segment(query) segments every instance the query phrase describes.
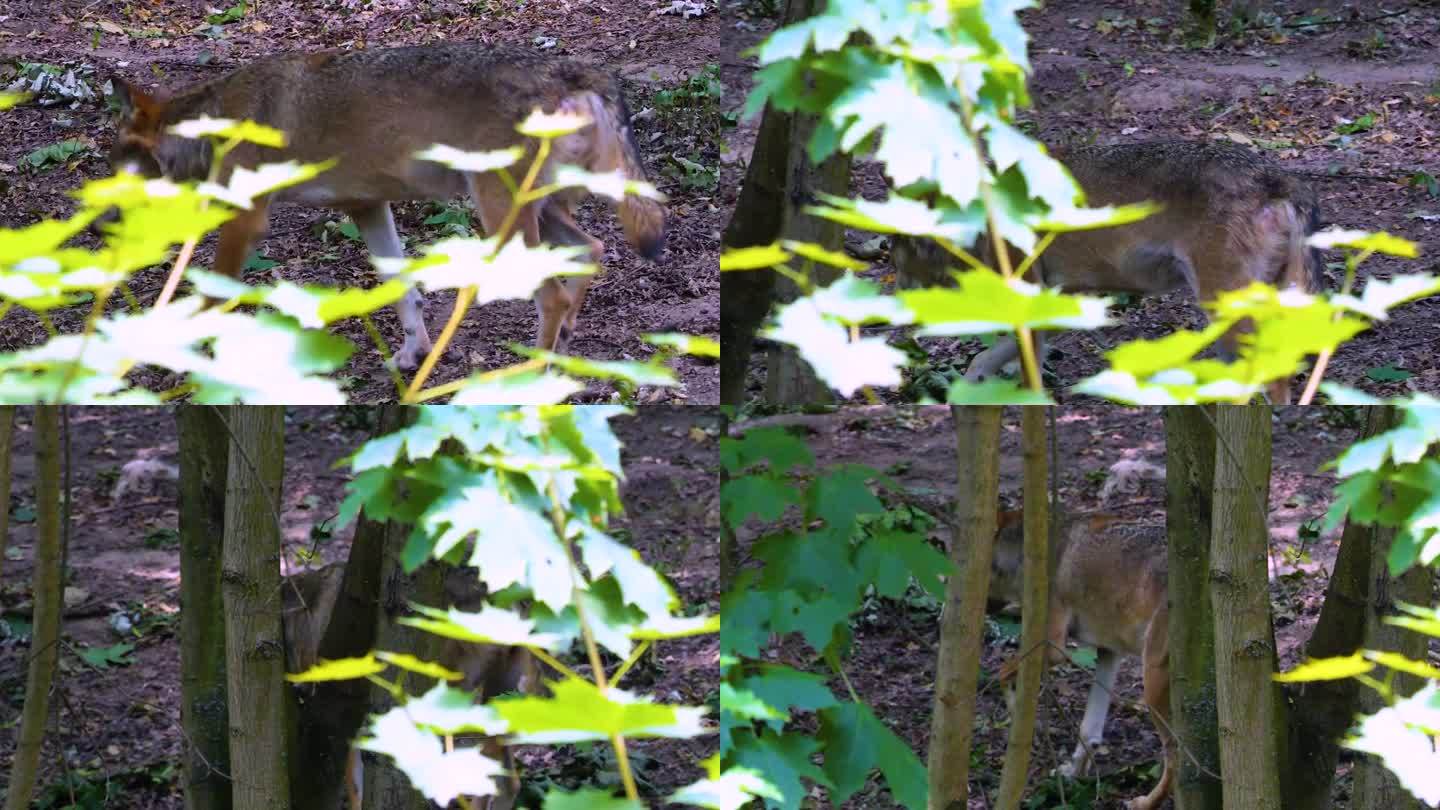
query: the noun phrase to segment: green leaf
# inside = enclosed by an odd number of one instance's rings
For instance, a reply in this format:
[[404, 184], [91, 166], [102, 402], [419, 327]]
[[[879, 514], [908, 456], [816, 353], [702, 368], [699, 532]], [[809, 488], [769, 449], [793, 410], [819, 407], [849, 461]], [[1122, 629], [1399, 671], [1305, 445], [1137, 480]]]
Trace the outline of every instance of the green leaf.
[[438, 737], [419, 726], [409, 718], [408, 707], [396, 707], [373, 720], [370, 726], [370, 736], [357, 740], [356, 747], [392, 757], [397, 766], [424, 796], [444, 807], [460, 795], [485, 796], [498, 792], [495, 777], [503, 775], [504, 770], [498, 762], [481, 755], [477, 748], [462, 748], [447, 753]]
[[1418, 246], [1414, 242], [1383, 232], [1375, 233], [1359, 230], [1336, 229], [1332, 228], [1312, 234], [1306, 240], [1309, 246], [1322, 249], [1347, 248], [1363, 251], [1371, 251], [1408, 258], [1418, 257]]
[[804, 258], [830, 266], [848, 270], [862, 271], [868, 268], [868, 263], [854, 259], [843, 253], [829, 250], [817, 244], [792, 240], [783, 240], [781, 243], [784, 248]]
[[449, 401], [453, 405], [545, 404], [562, 402], [585, 388], [583, 384], [571, 378], [547, 372], [506, 373], [502, 370], [484, 372], [468, 378]]
[[1378, 367], [1374, 367], [1367, 369], [1366, 375], [1369, 379], [1381, 382], [1393, 382], [1406, 380], [1413, 376], [1413, 373], [1407, 370], [1394, 367], [1393, 365]]
[[815, 301], [810, 298], [801, 298], [781, 308], [776, 314], [775, 325], [764, 330], [763, 336], [796, 346], [802, 358], [812, 366], [821, 380], [847, 398], [860, 388], [869, 385], [892, 387], [901, 384], [901, 368], [907, 362], [904, 352], [889, 345], [883, 337], [862, 337], [852, 341], [845, 327], [827, 318]]
[[615, 733], [630, 738], [690, 738], [708, 733], [702, 721], [709, 708], [658, 704], [624, 690], [612, 688], [603, 695], [591, 682], [567, 679], [549, 683], [553, 697], [521, 697], [496, 699], [489, 704], [510, 724], [513, 740], [520, 744], [546, 744], [608, 740]]
[[205, 137], [221, 139], [234, 139], [272, 148], [283, 148], [287, 142], [286, 134], [281, 130], [249, 120], [238, 121], [224, 118], [213, 118], [203, 114], [198, 118], [180, 122], [169, 127], [168, 131], [172, 134], [185, 138], [195, 139]]
[[1360, 297], [1338, 294], [1330, 298], [1331, 305], [1360, 313], [1374, 320], [1385, 320], [1389, 310], [1399, 304], [1440, 293], [1440, 277], [1419, 273], [1399, 275], [1391, 279], [1371, 278], [1367, 280], [1365, 288]]
[[689, 354], [694, 356], [718, 358], [720, 354], [720, 345], [718, 341], [710, 338], [680, 333], [648, 333], [641, 335], [642, 340], [655, 346], [671, 348], [680, 353]]
[[371, 654], [363, 657], [338, 659], [332, 661], [322, 660], [304, 672], [284, 675], [286, 680], [293, 683], [304, 683], [343, 680], [361, 678], [380, 673], [386, 669], [386, 665], [376, 660], [375, 655]]
[[1276, 682], [1286, 683], [1344, 679], [1369, 672], [1374, 669], [1374, 664], [1366, 660], [1359, 651], [1349, 656], [1335, 657], [1320, 659], [1310, 659], [1295, 667], [1290, 671], [1272, 676]]
[[542, 806], [542, 810], [644, 810], [644, 805], [638, 801], [613, 795], [613, 792], [596, 788], [585, 788], [573, 793], [553, 789], [547, 793]]
[[604, 173], [595, 173], [572, 165], [562, 164], [555, 167], [553, 181], [554, 185], [560, 188], [581, 187], [593, 194], [617, 201], [627, 196], [635, 196], [663, 202], [667, 201], [667, 197], [648, 182], [629, 179], [620, 170]]
[[1435, 752], [1430, 736], [1440, 725], [1435, 709], [1440, 703], [1440, 696], [1434, 683], [1427, 683], [1413, 695], [1399, 699], [1395, 703], [1360, 721], [1356, 734], [1348, 738], [1344, 744], [1353, 749], [1373, 754], [1381, 759], [1407, 791], [1430, 807], [1440, 804], [1440, 752]]
[[1053, 401], [1047, 392], [1034, 390], [1024, 387], [1019, 381], [996, 378], [979, 383], [975, 383], [962, 379], [955, 380], [948, 389], [946, 402], [950, 404], [983, 405], [1054, 405]]
[[524, 149], [518, 146], [505, 149], [488, 151], [465, 151], [442, 144], [436, 144], [426, 149], [415, 153], [416, 159], [437, 162], [457, 170], [475, 173], [489, 172], [514, 165], [524, 154]]
[[423, 617], [404, 617], [397, 619], [397, 623], [417, 628], [432, 634], [469, 643], [532, 647], [559, 651], [568, 640], [553, 633], [535, 632], [535, 621], [517, 613], [486, 604], [477, 612], [467, 612], [456, 609], [441, 610], [418, 605], [411, 606]]
[[784, 481], [758, 476], [745, 476], [725, 481], [721, 487], [722, 514], [729, 525], [740, 526], [753, 514], [765, 522], [774, 522], [787, 507], [797, 502], [798, 494], [792, 485]]
[[586, 116], [566, 112], [546, 113], [537, 107], [515, 128], [523, 135], [538, 138], [553, 138], [577, 132], [591, 122]]
[[717, 777], [693, 783], [672, 794], [670, 801], [676, 803], [685, 803], [715, 810], [736, 810], [751, 803], [755, 797], [767, 798], [778, 801], [783, 799], [781, 792], [763, 778], [763, 774], [753, 769], [740, 767], [731, 767]]
[[958, 289], [934, 288], [901, 291], [897, 296], [912, 312], [917, 323], [925, 324], [924, 335], [965, 335], [1017, 330], [1023, 326], [1046, 329], [1069, 328], [1091, 329], [1110, 324], [1106, 311], [1111, 299], [1068, 294], [1018, 279], [1007, 279], [995, 271], [975, 269], [956, 273]]
[[78, 652], [80, 658], [91, 666], [99, 670], [105, 670], [112, 666], [128, 666], [134, 663], [134, 659], [130, 655], [135, 646], [126, 642], [104, 647], [89, 647], [81, 648]]
[[721, 272], [741, 270], [766, 269], [784, 263], [792, 256], [777, 244], [763, 246], [728, 249], [721, 254], [719, 262]]
[[512, 345], [511, 350], [520, 355], [543, 360], [565, 373], [573, 376], [623, 381], [631, 385], [670, 386], [677, 385], [678, 381], [673, 371], [666, 367], [654, 362], [612, 361], [599, 361], [566, 355], [560, 355], [526, 346]]

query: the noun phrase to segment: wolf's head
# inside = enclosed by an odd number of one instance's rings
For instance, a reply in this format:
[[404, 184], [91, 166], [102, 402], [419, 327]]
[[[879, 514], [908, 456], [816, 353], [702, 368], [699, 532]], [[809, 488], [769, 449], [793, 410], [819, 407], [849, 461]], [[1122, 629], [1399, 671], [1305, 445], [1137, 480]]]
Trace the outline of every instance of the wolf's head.
[[119, 107], [115, 120], [116, 136], [109, 157], [113, 171], [122, 170], [148, 177], [164, 177], [174, 180], [192, 180], [204, 178], [209, 170], [211, 151], [209, 141], [187, 139], [168, 133], [168, 127], [188, 116], [180, 104], [169, 98], [153, 96], [117, 77], [113, 79], [114, 95]]

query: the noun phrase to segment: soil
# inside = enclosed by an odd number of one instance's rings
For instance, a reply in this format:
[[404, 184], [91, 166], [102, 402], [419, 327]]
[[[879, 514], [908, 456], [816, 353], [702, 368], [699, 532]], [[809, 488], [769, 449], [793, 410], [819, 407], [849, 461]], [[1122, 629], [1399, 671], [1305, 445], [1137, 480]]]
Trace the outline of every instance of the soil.
[[[717, 118], [658, 104], [654, 96], [719, 61], [721, 21], [713, 0], [636, 2], [498, 3], [481, 0], [275, 0], [253, 3], [239, 22], [209, 26], [205, 18], [236, 3], [201, 4], [171, 0], [124, 3], [113, 0], [15, 0], [0, 9], [0, 85], [8, 84], [19, 61], [94, 68], [93, 91], [114, 74], [147, 89], [172, 89], [213, 78], [258, 56], [284, 51], [387, 46], [453, 40], [538, 47], [604, 64], [621, 74], [650, 178], [670, 198], [668, 247], [656, 263], [643, 260], [625, 243], [609, 207], [591, 200], [577, 217], [583, 228], [607, 244], [603, 273], [591, 288], [570, 353], [597, 360], [644, 360], [655, 352], [641, 334], [673, 331], [715, 337], [718, 332], [718, 232], [726, 214], [715, 190], [682, 184], [683, 159], [713, 168], [718, 162]], [[74, 108], [22, 105], [0, 118], [0, 226], [20, 227], [73, 211], [69, 193], [83, 181], [109, 174], [104, 155], [114, 135], [109, 115], [99, 100]], [[279, 266], [246, 272], [248, 279], [373, 287], [375, 278], [362, 244], [333, 232], [344, 216], [326, 209], [278, 206], [259, 254]], [[507, 346], [533, 344], [537, 329], [531, 302], [505, 300], [469, 312], [430, 382], [441, 383], [520, 361]], [[352, 319], [335, 327], [359, 347], [342, 371], [352, 403], [392, 401], [395, 391], [362, 324]], [[718, 402], [718, 368], [713, 362], [682, 356], [673, 360], [681, 386], [640, 392], [641, 401]], [[433, 204], [394, 205], [400, 233], [415, 246], [441, 238], [442, 226], [423, 223], [440, 209]], [[87, 139], [94, 147], [62, 167], [30, 172], [21, 159], [40, 147], [75, 138]], [[26, 311], [0, 316], [0, 351], [35, 345], [45, 338], [41, 323]], [[435, 337], [453, 309], [453, 291], [427, 294], [427, 324]], [[154, 301], [163, 282], [163, 269], [151, 269], [132, 278], [131, 288], [142, 305]], [[376, 314], [379, 330], [394, 351], [401, 333], [392, 308]], [[55, 327], [64, 333], [81, 329], [86, 307], [53, 313]], [[608, 384], [594, 383], [574, 401], [604, 401], [614, 392]], [[164, 375], [141, 368], [134, 380], [155, 390], [166, 387]], [[194, 261], [209, 267], [214, 235], [203, 242]]]
[[[71, 410], [72, 530], [68, 554], [72, 600], [65, 610], [61, 667], [52, 696], [52, 724], [42, 757], [40, 788], [58, 786], [67, 770], [78, 784], [111, 785], [111, 799], [79, 806], [142, 810], [174, 810], [181, 807], [178, 765], [185, 740], [180, 729], [179, 606], [176, 488], [172, 480], [134, 490], [115, 502], [110, 499], [120, 466], [135, 458], [152, 458], [174, 463], [177, 449], [172, 408], [75, 408]], [[624, 515], [611, 528], [672, 582], [687, 610], [710, 613], [718, 610], [718, 496], [717, 415], [712, 409], [655, 405], [612, 421], [622, 444]], [[291, 408], [287, 416], [286, 463], [282, 517], [287, 572], [295, 570], [302, 551], [314, 554], [314, 566], [346, 558], [350, 530], [338, 537], [331, 530], [347, 476], [331, 466], [371, 435], [365, 408]], [[718, 693], [718, 638], [713, 635], [659, 644], [627, 677], [622, 687], [684, 705], [713, 704]], [[11, 533], [0, 588], [0, 621], [17, 630], [27, 618], [34, 543], [33, 427], [29, 409], [22, 409], [17, 430]], [[645, 795], [663, 796], [702, 776], [694, 764], [719, 750], [716, 737], [632, 742], [630, 750]], [[581, 784], [614, 783], [613, 768], [603, 777], [597, 753], [585, 753], [573, 746], [521, 747], [517, 753], [529, 775], [573, 789]], [[0, 768], [8, 779], [24, 690], [28, 637], [0, 638]], [[134, 647], [120, 662], [95, 667], [79, 656], [124, 642]], [[138, 632], [122, 636], [112, 629], [111, 616], [119, 610], [129, 615]], [[567, 664], [584, 668], [578, 656]]]
[[[1360, 427], [1335, 408], [1278, 409], [1273, 423], [1273, 465], [1270, 486], [1271, 592], [1282, 669], [1295, 665], [1316, 621], [1337, 547], [1340, 530], [1304, 540], [1328, 506], [1335, 477], [1319, 469], [1358, 437]], [[818, 465], [857, 462], [890, 476], [903, 487], [902, 500], [940, 519], [935, 542], [949, 545], [948, 517], [958, 483], [953, 422], [944, 407], [876, 406], [802, 418]], [[1100, 498], [1111, 466], [1120, 461], [1139, 461], [1165, 467], [1164, 419], [1159, 409], [1130, 409], [1084, 403], [1055, 410], [1058, 501], [1072, 512], [1105, 511], [1131, 519], [1164, 524], [1165, 514], [1164, 480], [1145, 480]], [[939, 603], [917, 598], [906, 604], [880, 599], [856, 619], [853, 655], [843, 664], [850, 683], [891, 729], [910, 742], [923, 763], [929, 740], [938, 635]], [[1150, 789], [1158, 773], [1159, 741], [1141, 705], [1138, 659], [1123, 662], [1102, 746], [1096, 757], [1098, 801], [1065, 806], [1107, 809]], [[1027, 797], [1048, 791], [1049, 800], [1029, 806], [1060, 806], [1060, 779], [1048, 776], [1072, 752], [1092, 674], [1071, 664], [1051, 670], [1044, 681]], [[978, 792], [997, 789], [1009, 725], [1005, 699], [994, 677], [1004, 659], [1017, 653], [1018, 625], [1002, 621], [991, 622], [983, 656], [971, 774], [971, 810], [991, 807]], [[1008, 408], [1002, 425], [1000, 467], [1002, 501], [1019, 502], [1022, 476], [1018, 412]], [[874, 780], [843, 808], [894, 808], [895, 800]], [[1345, 806], [1349, 764], [1344, 763], [1336, 789], [1335, 807]], [[796, 641], [780, 655], [791, 663], [814, 657]], [[1074, 800], [1078, 784], [1067, 781], [1062, 787]], [[741, 534], [742, 553], [756, 532]]]
[[[1132, 0], [1098, 3], [1081, 0], [1053, 0], [1020, 15], [1031, 42], [1033, 106], [1019, 114], [1041, 140], [1053, 146], [1175, 138], [1226, 138], [1257, 146], [1287, 169], [1303, 173], [1319, 194], [1325, 224], [1394, 234], [1420, 243], [1420, 257], [1413, 260], [1376, 256], [1361, 265], [1358, 290], [1370, 279], [1437, 270], [1433, 256], [1440, 242], [1440, 186], [1408, 183], [1417, 170], [1437, 177], [1437, 111], [1440, 107], [1440, 14], [1433, 3], [1403, 2], [1380, 7], [1362, 2], [1328, 4], [1324, 25], [1253, 30], [1222, 38], [1214, 48], [1192, 48], [1185, 44], [1186, 3], [1175, 0]], [[1325, 379], [1383, 396], [1440, 390], [1440, 296], [1398, 307], [1389, 318], [1341, 347], [1330, 364]], [[1116, 325], [1096, 331], [1061, 334], [1047, 367], [1054, 375], [1051, 389], [1062, 402], [1071, 397], [1064, 389], [1104, 369], [1103, 352], [1127, 340], [1160, 337], [1178, 327], [1199, 328], [1202, 316], [1189, 293], [1179, 292], [1112, 307]], [[981, 347], [977, 340], [924, 339], [931, 370], [950, 377], [962, 372]], [[870, 199], [884, 199], [887, 190], [879, 163], [856, 159], [851, 191]], [[1316, 5], [1302, 0], [1268, 0], [1257, 5], [1293, 26]], [[736, 56], [726, 62], [730, 83], [747, 87], [755, 60]], [[758, 120], [741, 122], [733, 150], [743, 163], [752, 147]], [[760, 396], [763, 377], [763, 353], [755, 353], [750, 367], [748, 397]], [[1330, 289], [1339, 289], [1344, 269], [1339, 252], [1326, 252]], [[749, 45], [774, 28], [773, 18], [747, 19]], [[883, 256], [864, 275], [892, 286], [893, 269]], [[1343, 135], [1340, 129], [1373, 114], [1370, 129]], [[895, 390], [879, 390], [881, 400], [893, 403], [915, 398]], [[901, 337], [898, 329], [873, 329], [869, 333]], [[852, 233], [846, 242], [859, 243], [870, 234]]]

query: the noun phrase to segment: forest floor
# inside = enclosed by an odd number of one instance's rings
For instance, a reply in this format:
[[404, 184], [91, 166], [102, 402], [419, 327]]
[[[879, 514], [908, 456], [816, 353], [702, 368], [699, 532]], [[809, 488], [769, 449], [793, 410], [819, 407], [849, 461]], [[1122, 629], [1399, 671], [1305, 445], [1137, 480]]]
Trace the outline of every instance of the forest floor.
[[[1317, 26], [1255, 29], [1224, 38], [1212, 49], [1187, 48], [1183, 28], [1186, 4], [1178, 0], [1048, 0], [1042, 9], [1022, 12], [1021, 21], [1030, 38], [1032, 108], [1019, 111], [1035, 136], [1051, 146], [1120, 143], [1169, 138], [1227, 139], [1257, 147], [1289, 170], [1310, 173], [1327, 225], [1393, 233], [1421, 244], [1418, 260], [1376, 256], [1361, 266], [1360, 282], [1440, 269], [1433, 255], [1440, 249], [1440, 129], [1435, 125], [1440, 96], [1440, 8], [1414, 0], [1378, 6], [1367, 2], [1332, 3]], [[1398, 307], [1389, 319], [1344, 345], [1332, 359], [1326, 379], [1384, 396], [1398, 396], [1410, 391], [1440, 392], [1440, 297]], [[1104, 369], [1103, 352], [1125, 341], [1159, 337], [1181, 327], [1199, 328], [1202, 316], [1188, 292], [1128, 301], [1111, 310], [1116, 326], [1059, 336], [1048, 367], [1055, 376], [1055, 394]], [[774, 19], [754, 15], [741, 22], [743, 33], [735, 44], [727, 42], [726, 77], [737, 110], [749, 87], [754, 60], [738, 53], [774, 28]], [[954, 338], [923, 339], [930, 379], [955, 378], [980, 348], [978, 341]], [[852, 171], [852, 192], [877, 201], [887, 196], [880, 164], [857, 158]], [[1293, 27], [1316, 5], [1306, 0], [1275, 0], [1257, 4]], [[748, 162], [759, 116], [739, 123], [727, 159]], [[895, 280], [888, 257], [881, 256], [865, 275], [888, 286]], [[1337, 290], [1344, 273], [1339, 252], [1326, 252], [1329, 287]], [[758, 396], [763, 378], [763, 352], [752, 356], [748, 396]], [[916, 395], [891, 389], [879, 393], [888, 402], [913, 401]], [[850, 231], [846, 244], [853, 249], [873, 235]], [[876, 328], [869, 333], [901, 338], [902, 330]]]
[[[77, 408], [71, 410], [72, 531], [61, 665], [52, 696], [52, 723], [43, 755], [38, 808], [69, 806], [70, 790], [61, 788], [67, 771], [77, 796], [89, 796], [80, 807], [125, 810], [174, 810], [181, 807], [178, 766], [184, 742], [180, 727], [179, 576], [175, 482], [160, 481], [111, 500], [121, 465], [136, 458], [175, 462], [177, 449], [172, 408]], [[624, 516], [611, 527], [674, 584], [684, 605], [711, 613], [718, 610], [718, 460], [714, 409], [656, 405], [612, 422], [622, 442]], [[282, 516], [287, 573], [295, 571], [302, 552], [314, 553], [313, 565], [342, 560], [348, 554], [349, 530], [337, 537], [332, 526], [348, 474], [331, 466], [370, 436], [364, 409], [292, 408], [288, 414]], [[0, 752], [0, 785], [8, 777], [24, 690], [29, 628], [29, 597], [35, 536], [33, 430], [24, 411], [16, 443], [11, 536], [0, 583]], [[624, 687], [686, 705], [702, 705], [717, 699], [719, 638], [711, 636], [662, 643], [628, 676]], [[694, 763], [718, 751], [715, 737], [631, 742], [630, 752], [641, 788], [650, 797], [665, 795], [701, 777]], [[529, 785], [612, 784], [616, 775], [600, 747], [518, 747]], [[121, 636], [111, 625], [116, 612], [127, 615], [134, 631]]]
[[[40, 63], [75, 71], [97, 98], [108, 78], [117, 74], [144, 89], [173, 89], [218, 77], [257, 57], [287, 51], [390, 46], [461, 40], [539, 48], [592, 61], [621, 74], [651, 181], [670, 197], [668, 247], [656, 263], [643, 260], [626, 244], [607, 205], [591, 200], [580, 212], [579, 223], [607, 245], [603, 272], [591, 288], [571, 352], [598, 360], [643, 360], [655, 352], [641, 334], [674, 331], [715, 337], [718, 332], [718, 234], [726, 216], [715, 191], [723, 121], [718, 105], [720, 93], [710, 78], [717, 69], [722, 24], [714, 0], [644, 0], [632, 3], [496, 3], [467, 0], [270, 0], [260, 3], [92, 0], [13, 0], [0, 8], [0, 88], [10, 83], [27, 64]], [[72, 212], [70, 193], [84, 180], [109, 175], [105, 158], [114, 130], [102, 97], [81, 103], [17, 107], [0, 118], [0, 225], [14, 228]], [[246, 279], [369, 287], [377, 283], [362, 242], [338, 229], [345, 218], [327, 209], [281, 206], [271, 213], [270, 232], [246, 272]], [[431, 381], [441, 383], [520, 361], [509, 344], [533, 345], [537, 328], [533, 304], [518, 300], [489, 304], [468, 314]], [[351, 318], [335, 327], [359, 347], [340, 374], [356, 403], [394, 400], [394, 390], [361, 323]], [[437, 201], [394, 205], [401, 236], [414, 247], [454, 234], [451, 223], [471, 223], [469, 202]], [[642, 391], [643, 401], [718, 402], [718, 366], [683, 355], [673, 361], [681, 386]], [[45, 337], [41, 322], [24, 310], [0, 316], [0, 352], [35, 345]], [[426, 295], [427, 324], [435, 337], [453, 307], [453, 290]], [[138, 273], [130, 285], [142, 305], [154, 301], [164, 279], [161, 268]], [[61, 332], [79, 330], [89, 304], [52, 314]], [[391, 308], [375, 316], [390, 347], [398, 346], [400, 328]], [[604, 401], [614, 388], [595, 382], [575, 401]], [[74, 153], [46, 161], [39, 150], [72, 141]], [[214, 236], [202, 242], [195, 262], [209, 267]], [[136, 382], [158, 388], [164, 376], [141, 369]], [[232, 22], [213, 22], [244, 7]]]
[[[1318, 616], [1340, 531], [1313, 536], [1331, 499], [1334, 475], [1319, 469], [1358, 437], [1360, 425], [1348, 424], [1346, 411], [1328, 408], [1278, 410], [1273, 425], [1273, 460], [1269, 504], [1271, 594], [1282, 669], [1295, 665]], [[1129, 658], [1122, 664], [1103, 744], [1096, 757], [1097, 780], [1063, 780], [1049, 775], [1072, 751], [1093, 673], [1071, 664], [1052, 669], [1044, 681], [1027, 797], [1028, 807], [1110, 810], [1122, 800], [1148, 791], [1158, 775], [1159, 740], [1141, 704], [1139, 660]], [[817, 465], [858, 462], [893, 478], [904, 488], [904, 500], [941, 520], [932, 539], [949, 546], [948, 518], [958, 484], [954, 428], [947, 407], [881, 406], [803, 417]], [[1165, 437], [1161, 409], [1129, 409], [1085, 403], [1059, 409], [1055, 417], [1058, 501], [1070, 512], [1104, 511], [1138, 521], [1165, 523], [1164, 479], [1143, 479], [1101, 498], [1112, 465], [1124, 460], [1165, 467]], [[923, 762], [930, 735], [940, 602], [923, 596], [903, 601], [879, 600], [854, 622], [853, 655], [844, 663], [849, 682], [892, 730], [909, 741]], [[1018, 620], [992, 617], [987, 624], [971, 771], [971, 789], [997, 790], [1010, 715], [994, 674], [1018, 646]], [[1001, 498], [1019, 502], [1022, 477], [1018, 412], [1010, 407], [1004, 414], [1000, 455]], [[843, 808], [865, 810], [896, 807], [894, 800], [874, 779]], [[1333, 806], [1345, 806], [1349, 761], [1342, 763]], [[797, 643], [787, 643], [782, 657], [794, 663], [814, 656]], [[985, 798], [971, 793], [970, 810], [992, 807]], [[742, 550], [754, 535], [741, 534]]]

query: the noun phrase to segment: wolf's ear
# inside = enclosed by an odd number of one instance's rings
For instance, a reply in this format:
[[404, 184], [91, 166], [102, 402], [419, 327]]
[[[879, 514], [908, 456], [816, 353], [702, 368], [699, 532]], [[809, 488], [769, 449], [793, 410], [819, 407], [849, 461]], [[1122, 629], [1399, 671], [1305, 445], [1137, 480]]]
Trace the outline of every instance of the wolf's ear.
[[143, 116], [155, 107], [155, 99], [138, 88], [132, 86], [119, 76], [114, 76], [111, 81], [114, 89], [113, 96], [117, 104], [116, 119], [123, 123], [130, 123]]

